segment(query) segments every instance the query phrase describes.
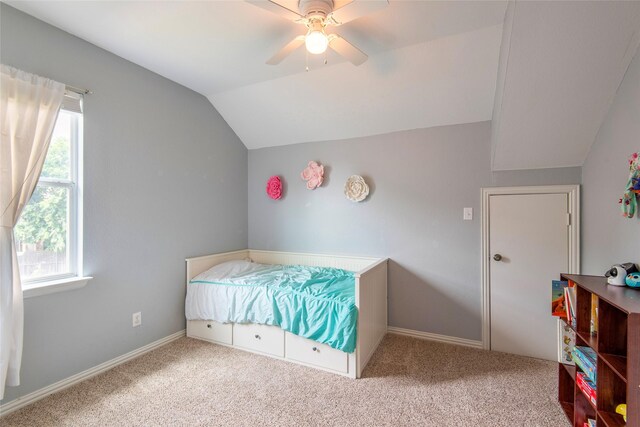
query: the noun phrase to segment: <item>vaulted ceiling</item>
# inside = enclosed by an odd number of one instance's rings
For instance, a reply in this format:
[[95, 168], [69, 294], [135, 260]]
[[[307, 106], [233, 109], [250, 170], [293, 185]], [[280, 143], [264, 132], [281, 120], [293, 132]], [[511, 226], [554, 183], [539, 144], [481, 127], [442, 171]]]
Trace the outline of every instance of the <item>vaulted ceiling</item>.
[[581, 166], [586, 158], [625, 72], [638, 48], [640, 40], [640, 1], [549, 1], [535, 2], [520, 1], [510, 4], [506, 15], [492, 130], [492, 166], [494, 170], [522, 169]]
[[334, 29], [369, 55], [369, 60], [358, 68], [329, 51], [326, 64], [301, 48], [275, 67], [264, 62], [290, 39], [305, 32], [303, 27], [244, 1], [6, 1], [10, 5], [207, 96], [249, 149], [278, 145], [349, 138], [410, 129], [488, 120], [493, 120], [492, 158], [494, 169], [519, 169], [577, 165], [582, 163], [638, 44], [640, 29], [640, 2], [436, 1], [390, 0], [389, 6]]

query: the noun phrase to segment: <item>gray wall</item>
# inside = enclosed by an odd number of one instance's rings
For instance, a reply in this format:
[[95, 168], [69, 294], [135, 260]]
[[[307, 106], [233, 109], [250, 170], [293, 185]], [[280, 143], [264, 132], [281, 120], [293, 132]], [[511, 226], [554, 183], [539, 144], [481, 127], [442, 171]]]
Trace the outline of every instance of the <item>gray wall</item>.
[[566, 167], [564, 168], [534, 169], [535, 170], [520, 170], [498, 171], [493, 172], [493, 184], [496, 186], [516, 186], [539, 185], [574, 184], [581, 184], [581, 167]]
[[[72, 85], [91, 89], [95, 93], [85, 98], [85, 194], [84, 215], [85, 273], [95, 277], [84, 289], [25, 299], [25, 329], [21, 387], [7, 387], [5, 402], [89, 368], [185, 328], [184, 308], [185, 257], [202, 254], [244, 248], [247, 244], [247, 150], [206, 98], [196, 93], [1, 3], [0, 62]], [[137, 311], [143, 312], [143, 326], [133, 329], [130, 316]]]
[[640, 150], [640, 53], [636, 53], [619, 88], [613, 103], [600, 129], [595, 142], [583, 167], [582, 176], [583, 181], [582, 218], [582, 273], [602, 275], [611, 264], [630, 261], [640, 264], [640, 218], [627, 219], [621, 216], [620, 206], [617, 202], [622, 195], [629, 176], [627, 160], [632, 153]]
[[[563, 184], [577, 184], [580, 180], [580, 168], [537, 171], [503, 172], [492, 174], [490, 170], [490, 122], [423, 129], [348, 140], [302, 144], [249, 151], [249, 246], [256, 249], [355, 254], [390, 257], [391, 261], [389, 277], [389, 325], [398, 327], [477, 340], [481, 338], [480, 250], [480, 188], [491, 186]], [[346, 200], [342, 192], [345, 179], [352, 174], [364, 175], [371, 188], [370, 198], [361, 204]], [[309, 159], [325, 163], [327, 178], [323, 187], [313, 191], [307, 190], [299, 176]], [[284, 198], [279, 201], [270, 200], [265, 193], [265, 183], [270, 175], [284, 176], [286, 189]], [[463, 207], [473, 207], [474, 221], [462, 221]]]

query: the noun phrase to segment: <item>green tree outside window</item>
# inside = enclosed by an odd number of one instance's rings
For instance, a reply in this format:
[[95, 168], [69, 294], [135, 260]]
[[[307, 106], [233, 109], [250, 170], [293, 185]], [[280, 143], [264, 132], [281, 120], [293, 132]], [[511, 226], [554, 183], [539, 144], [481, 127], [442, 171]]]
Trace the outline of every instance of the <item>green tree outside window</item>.
[[[23, 211], [20, 220], [14, 230], [16, 239], [24, 243], [36, 244], [46, 251], [61, 252], [66, 249], [68, 200], [68, 192], [66, 188], [39, 185], [34, 192], [29, 202]], [[69, 141], [63, 137], [59, 137], [51, 142], [41, 177], [68, 179], [70, 168]]]

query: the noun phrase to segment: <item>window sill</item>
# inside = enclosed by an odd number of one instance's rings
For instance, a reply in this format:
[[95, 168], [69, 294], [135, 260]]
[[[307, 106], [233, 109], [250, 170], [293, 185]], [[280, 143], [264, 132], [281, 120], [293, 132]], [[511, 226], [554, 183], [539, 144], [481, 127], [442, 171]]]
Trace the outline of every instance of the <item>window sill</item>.
[[28, 284], [23, 286], [23, 298], [29, 298], [54, 293], [79, 289], [85, 286], [93, 277], [73, 277], [68, 278], [44, 282]]

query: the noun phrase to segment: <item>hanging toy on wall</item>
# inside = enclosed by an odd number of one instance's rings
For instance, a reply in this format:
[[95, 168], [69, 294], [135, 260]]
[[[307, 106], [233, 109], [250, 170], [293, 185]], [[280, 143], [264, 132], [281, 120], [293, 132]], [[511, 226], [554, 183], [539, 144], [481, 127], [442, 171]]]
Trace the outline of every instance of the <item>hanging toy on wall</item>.
[[640, 196], [640, 152], [634, 152], [629, 158], [629, 167], [630, 175], [626, 186], [626, 190], [619, 202], [620, 203], [623, 216], [627, 218], [633, 218], [636, 212], [638, 202], [637, 200]]

